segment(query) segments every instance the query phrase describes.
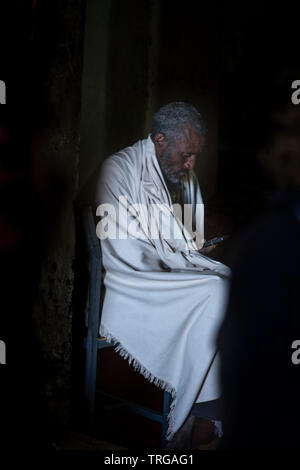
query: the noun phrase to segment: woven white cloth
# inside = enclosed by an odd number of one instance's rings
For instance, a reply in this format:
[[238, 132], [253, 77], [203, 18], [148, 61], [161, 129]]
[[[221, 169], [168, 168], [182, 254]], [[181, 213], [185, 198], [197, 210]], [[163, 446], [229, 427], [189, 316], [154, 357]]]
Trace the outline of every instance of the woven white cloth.
[[[171, 393], [173, 398], [169, 416], [168, 439], [172, 437], [186, 419], [194, 402], [213, 400], [220, 397], [218, 378], [218, 353], [216, 356], [215, 337], [226, 306], [230, 268], [199, 253], [204, 238], [204, 212], [200, 190], [195, 174], [191, 171], [184, 183], [185, 203], [192, 204], [192, 219], [197, 231], [196, 235], [183, 226], [173, 209], [169, 193], [156, 157], [153, 143], [150, 137], [109, 157], [104, 163], [98, 179], [95, 202], [98, 207], [97, 214], [104, 216], [97, 226], [97, 235], [104, 237], [105, 223], [117, 221], [117, 235], [115, 239], [108, 238], [101, 241], [105, 273], [104, 282], [106, 287], [100, 331], [110, 341], [116, 344], [116, 348], [122, 356], [128, 359], [147, 379]], [[168, 220], [172, 219], [176, 230], [182, 233], [182, 239], [164, 238], [161, 228]], [[126, 199], [126, 205], [130, 208], [129, 238], [124, 235], [126, 231], [124, 213], [120, 217], [120, 207], [125, 210], [125, 203], [120, 204], [120, 196]], [[115, 209], [117, 215], [110, 215], [103, 210], [109, 207], [102, 204], [111, 204]], [[145, 212], [131, 208], [135, 203], [147, 208]], [[153, 204], [160, 204], [160, 219], [157, 211], [153, 210]], [[153, 239], [153, 226], [157, 228], [158, 236]]]

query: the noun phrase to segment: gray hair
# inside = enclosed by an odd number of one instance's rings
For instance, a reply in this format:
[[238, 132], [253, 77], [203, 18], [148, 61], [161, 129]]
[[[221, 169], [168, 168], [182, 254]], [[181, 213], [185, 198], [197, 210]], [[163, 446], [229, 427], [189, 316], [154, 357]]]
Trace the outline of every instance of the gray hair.
[[170, 142], [178, 141], [182, 136], [187, 123], [191, 125], [198, 135], [205, 137], [207, 132], [206, 126], [202, 117], [195, 107], [190, 104], [182, 102], [172, 102], [162, 107], [154, 114], [151, 126], [150, 134], [152, 138], [159, 133], [163, 134]]

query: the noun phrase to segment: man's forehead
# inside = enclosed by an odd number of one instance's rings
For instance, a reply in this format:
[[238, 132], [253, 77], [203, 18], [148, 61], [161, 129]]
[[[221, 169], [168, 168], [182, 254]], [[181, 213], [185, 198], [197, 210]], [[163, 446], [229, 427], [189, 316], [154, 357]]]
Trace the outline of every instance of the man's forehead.
[[187, 153], [194, 153], [199, 151], [202, 147], [205, 139], [204, 136], [200, 136], [194, 129], [190, 124], [187, 124], [184, 129], [183, 133], [181, 137], [176, 143], [178, 145], [176, 145], [178, 149], [186, 152]]

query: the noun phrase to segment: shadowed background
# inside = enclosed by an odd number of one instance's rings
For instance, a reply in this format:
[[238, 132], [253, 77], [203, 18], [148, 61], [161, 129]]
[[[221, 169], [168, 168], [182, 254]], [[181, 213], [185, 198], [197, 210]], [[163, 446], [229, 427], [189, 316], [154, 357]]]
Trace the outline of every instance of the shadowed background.
[[7, 336], [7, 346], [19, 364], [13, 380], [24, 383], [26, 378], [17, 375], [23, 370], [22, 357], [32, 334], [38, 344], [38, 353], [31, 353], [44, 362], [27, 361], [32, 374], [42, 380], [31, 389], [40, 391], [46, 410], [45, 422], [57, 429], [79, 420], [81, 363], [76, 320], [79, 304], [74, 287], [76, 274], [74, 202], [89, 201], [93, 190], [93, 178], [101, 162], [110, 154], [147, 136], [153, 112], [166, 102], [183, 100], [194, 104], [203, 115], [208, 127], [207, 144], [196, 168], [206, 206], [206, 238], [229, 232], [232, 241], [215, 249], [214, 258], [226, 261], [236, 233], [262, 210], [272, 191], [272, 182], [259, 166], [255, 157], [268, 132], [272, 108], [290, 101], [292, 80], [299, 79], [299, 63], [297, 49], [297, 14], [287, 4], [270, 8], [266, 1], [222, 2], [138, 0], [66, 0], [18, 1], [3, 10], [1, 36], [3, 54], [0, 66], [0, 79], [7, 82], [7, 106], [1, 108], [1, 126], [7, 130], [1, 133], [1, 240], [4, 283], [3, 314], [0, 340]]

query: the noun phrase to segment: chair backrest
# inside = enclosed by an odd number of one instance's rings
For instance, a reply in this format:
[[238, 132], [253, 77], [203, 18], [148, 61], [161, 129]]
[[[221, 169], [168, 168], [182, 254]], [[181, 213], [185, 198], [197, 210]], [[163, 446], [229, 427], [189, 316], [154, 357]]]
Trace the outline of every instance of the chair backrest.
[[79, 208], [80, 214], [81, 224], [83, 228], [85, 244], [89, 260], [90, 273], [89, 280], [89, 291], [88, 314], [88, 327], [87, 342], [96, 340], [99, 334], [100, 317], [102, 282], [102, 255], [100, 242], [96, 234], [96, 229], [92, 207], [90, 206], [83, 206]]

